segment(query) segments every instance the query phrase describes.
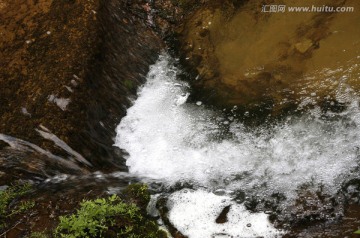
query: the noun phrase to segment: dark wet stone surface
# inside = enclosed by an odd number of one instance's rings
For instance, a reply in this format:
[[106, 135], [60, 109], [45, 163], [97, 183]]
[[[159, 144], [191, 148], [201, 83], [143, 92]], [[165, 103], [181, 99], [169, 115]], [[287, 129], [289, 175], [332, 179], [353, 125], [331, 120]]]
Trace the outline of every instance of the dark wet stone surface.
[[221, 212], [218, 216], [215, 221], [216, 223], [221, 224], [226, 223], [228, 221], [227, 214], [229, 213], [231, 206], [231, 205], [227, 206], [221, 211]]
[[177, 229], [170, 221], [168, 217], [169, 208], [167, 206], [167, 202], [168, 200], [166, 196], [162, 196], [162, 197], [158, 199], [156, 206], [157, 210], [158, 209], [162, 220], [171, 234], [174, 238], [186, 238], [188, 237], [184, 235], [180, 232]]

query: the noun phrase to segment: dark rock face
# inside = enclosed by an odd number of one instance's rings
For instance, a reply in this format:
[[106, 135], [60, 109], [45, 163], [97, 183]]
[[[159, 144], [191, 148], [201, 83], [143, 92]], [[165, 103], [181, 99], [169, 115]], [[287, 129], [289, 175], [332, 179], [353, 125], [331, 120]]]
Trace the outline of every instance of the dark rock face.
[[[109, 163], [119, 166], [119, 154], [115, 152], [116, 148], [112, 146], [115, 135], [115, 128], [122, 118], [126, 113], [126, 108], [130, 106], [129, 97], [135, 97], [138, 86], [144, 83], [149, 65], [155, 62], [160, 51], [164, 46], [160, 38], [155, 35], [153, 30], [149, 26], [147, 20], [147, 12], [141, 9], [133, 10], [132, 6], [128, 6], [125, 1], [117, 1], [104, 1], [101, 6], [99, 20], [101, 24], [100, 33], [100, 42], [98, 51], [87, 77], [87, 83], [86, 88], [87, 97], [82, 97], [82, 103], [87, 108], [85, 129], [80, 133], [79, 138], [73, 137], [74, 143], [79, 142], [78, 148], [82, 148], [81, 152], [92, 161], [93, 165], [101, 168], [103, 163]], [[138, 17], [135, 13], [143, 13], [142, 17]]]
[[160, 198], [159, 198], [157, 202], [156, 207], [158, 209], [162, 220], [171, 234], [174, 238], [186, 238], [188, 237], [184, 235], [180, 232], [177, 229], [170, 221], [168, 217], [169, 209], [167, 206], [167, 204], [168, 198], [164, 196]]
[[0, 51], [2, 55], [0, 78], [1, 84], [5, 86], [1, 89], [1, 122], [0, 129], [1, 133], [27, 140], [47, 149], [52, 147], [50, 142], [42, 140], [35, 129], [42, 125], [48, 128], [61, 139], [68, 143], [70, 133], [76, 133], [73, 127], [77, 124], [81, 124], [86, 113], [77, 106], [78, 87], [83, 87], [85, 79], [85, 71], [94, 51], [93, 47], [97, 44], [96, 40], [98, 20], [95, 12], [99, 7], [99, 2], [89, 3], [77, 1], [6, 1], [1, 10], [1, 25], [6, 37], [2, 39]]
[[[30, 142], [56, 155], [66, 158], [70, 155], [53, 141], [40, 135], [39, 130], [51, 133], [85, 158], [83, 162], [76, 161], [74, 166], [81, 166], [82, 173], [92, 169], [124, 169], [120, 154], [112, 145], [116, 127], [130, 102], [128, 98], [136, 95], [136, 88], [144, 81], [149, 65], [155, 61], [159, 52], [164, 45], [149, 26], [146, 9], [141, 7], [146, 3], [141, 1], [134, 3], [127, 1], [85, 1], [81, 0], [67, 1], [16, 1], [0, 1], [0, 28], [2, 35], [0, 42], [0, 118], [0, 133]], [[7, 152], [0, 150], [1, 161], [0, 170], [8, 173], [14, 168], [23, 166], [10, 159], [7, 143], [1, 142], [1, 148], [6, 148]], [[59, 172], [73, 173], [71, 169], [58, 168]], [[39, 168], [35, 173], [45, 175]], [[11, 148], [18, 153], [20, 148]], [[141, 8], [134, 8], [135, 4]], [[32, 154], [33, 149], [29, 149]]]

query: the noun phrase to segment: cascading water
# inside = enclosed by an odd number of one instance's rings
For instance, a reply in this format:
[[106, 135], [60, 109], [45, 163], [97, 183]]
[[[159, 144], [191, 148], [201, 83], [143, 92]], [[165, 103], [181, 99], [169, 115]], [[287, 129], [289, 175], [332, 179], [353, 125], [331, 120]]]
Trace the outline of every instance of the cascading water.
[[[172, 59], [166, 55], [161, 55], [157, 63], [150, 68], [146, 84], [139, 90], [138, 97], [117, 128], [116, 146], [128, 152], [127, 165], [131, 174], [147, 179], [155, 180], [169, 186], [181, 183], [191, 184], [194, 189], [183, 189], [168, 196], [169, 219], [178, 230], [191, 238], [198, 237], [233, 237], [256, 236], [272, 237], [281, 236], [285, 231], [275, 229], [268, 219], [268, 214], [276, 212], [278, 220], [286, 222], [292, 219], [301, 219], [308, 216], [308, 211], [298, 211], [295, 205], [301, 203], [301, 198], [305, 193], [308, 201], [313, 201], [313, 212], [315, 219], [329, 219], [341, 215], [342, 209], [328, 209], [331, 198], [336, 198], [346, 182], [358, 177], [357, 172], [360, 156], [359, 144], [360, 140], [360, 112], [358, 102], [352, 97], [346, 110], [338, 113], [322, 111], [316, 107], [303, 115], [290, 117], [269, 127], [250, 128], [233, 118], [205, 108], [200, 102], [193, 104], [187, 102], [189, 85], [177, 79], [178, 69], [171, 64]], [[230, 205], [228, 220], [225, 224], [217, 224], [215, 220], [222, 210]], [[318, 192], [328, 199], [319, 199]]]

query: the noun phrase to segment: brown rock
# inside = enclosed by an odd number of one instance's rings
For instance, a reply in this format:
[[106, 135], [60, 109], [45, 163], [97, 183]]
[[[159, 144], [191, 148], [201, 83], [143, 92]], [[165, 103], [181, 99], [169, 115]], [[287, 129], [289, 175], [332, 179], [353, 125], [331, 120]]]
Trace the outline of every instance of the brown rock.
[[[158, 53], [163, 47], [161, 40], [147, 24], [147, 12], [141, 6], [137, 9], [136, 4], [126, 4], [130, 1], [79, 0], [47, 1], [1, 0], [0, 11], [0, 132], [32, 143], [57, 155], [67, 158], [69, 154], [50, 141], [44, 138], [36, 131], [41, 125], [45, 127], [88, 160], [94, 169], [115, 169], [124, 168], [121, 153], [112, 146], [116, 126], [125, 113], [125, 109], [130, 103], [128, 97], [136, 94], [136, 87], [143, 82], [149, 66], [157, 59]], [[39, 169], [33, 173], [43, 174]], [[25, 165], [18, 164], [21, 169]], [[0, 163], [0, 169], [5, 165]], [[91, 168], [83, 164], [81, 166]], [[14, 161], [13, 167], [17, 166]]]
[[222, 224], [227, 222], [228, 221], [227, 214], [229, 213], [231, 206], [231, 205], [227, 206], [221, 211], [221, 212], [216, 219], [216, 221], [215, 222], [219, 224]]
[[311, 46], [312, 47], [313, 46], [313, 42], [311, 40], [307, 39], [302, 42], [296, 43], [295, 46], [296, 50], [297, 50], [301, 53], [303, 54], [309, 50]]

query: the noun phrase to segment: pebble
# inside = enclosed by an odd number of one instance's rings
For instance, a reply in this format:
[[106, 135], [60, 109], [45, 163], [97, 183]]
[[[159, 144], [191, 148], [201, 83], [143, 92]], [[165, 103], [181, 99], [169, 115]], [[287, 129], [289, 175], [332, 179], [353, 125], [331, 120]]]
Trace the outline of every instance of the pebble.
[[302, 42], [300, 42], [296, 44], [295, 45], [296, 51], [297, 49], [300, 53], [304, 53], [308, 51], [313, 44], [313, 42], [309, 39], [307, 39]]
[[[0, 191], [4, 191], [10, 186], [4, 185], [2, 186], [0, 186]], [[1, 176], [3, 175], [1, 173], [6, 174], [2, 172], [0, 172], [0, 177]]]
[[76, 87], [78, 84], [75, 80], [71, 80], [71, 84]]

